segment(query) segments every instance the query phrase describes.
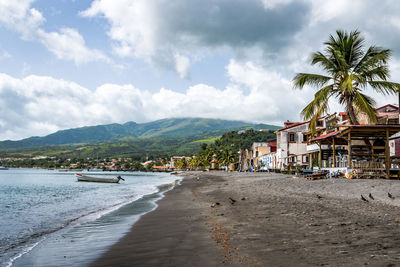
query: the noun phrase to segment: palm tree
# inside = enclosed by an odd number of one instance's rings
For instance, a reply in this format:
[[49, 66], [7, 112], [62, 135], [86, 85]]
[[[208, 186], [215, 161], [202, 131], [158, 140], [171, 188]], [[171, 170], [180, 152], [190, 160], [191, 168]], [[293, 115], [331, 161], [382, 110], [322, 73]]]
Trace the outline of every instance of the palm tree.
[[230, 163], [234, 163], [236, 159], [235, 157], [236, 155], [230, 147], [224, 147], [220, 152], [218, 157], [218, 161], [225, 166], [229, 167]]
[[371, 122], [376, 122], [377, 118], [375, 107], [376, 101], [362, 92], [369, 86], [375, 91], [384, 95], [393, 94], [399, 92], [400, 84], [387, 81], [390, 75], [388, 64], [391, 54], [391, 50], [375, 46], [370, 46], [365, 52], [364, 47], [364, 39], [357, 30], [349, 33], [338, 30], [335, 36], [330, 35], [329, 40], [323, 44], [326, 46], [324, 53], [320, 52], [316, 52], [312, 54], [311, 65], [318, 64], [328, 75], [324, 75], [303, 73], [298, 73], [293, 79], [294, 87], [301, 89], [306, 85], [318, 87], [319, 89], [315, 94], [313, 100], [302, 110], [301, 114], [305, 120], [310, 120], [310, 128], [315, 133], [315, 128], [316, 120], [329, 110], [328, 101], [332, 96], [338, 99], [340, 104], [344, 104], [350, 124], [356, 125], [359, 124], [356, 113], [358, 111], [365, 113], [369, 118]]

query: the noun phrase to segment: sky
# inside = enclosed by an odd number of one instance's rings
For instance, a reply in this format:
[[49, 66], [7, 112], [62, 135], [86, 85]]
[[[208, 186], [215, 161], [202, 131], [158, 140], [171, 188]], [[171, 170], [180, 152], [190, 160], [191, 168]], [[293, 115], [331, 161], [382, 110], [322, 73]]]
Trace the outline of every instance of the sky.
[[[215, 118], [282, 125], [285, 120], [301, 121], [300, 112], [312, 99], [316, 88], [293, 89], [292, 80], [296, 73], [304, 72], [325, 74], [318, 67], [310, 65], [310, 54], [316, 51], [324, 51], [323, 43], [338, 29], [348, 31], [359, 30], [365, 39], [365, 46], [378, 45], [393, 50], [390, 66], [392, 81], [400, 82], [400, 6], [397, 1], [346, 0], [150, 0], [0, 0], [0, 140], [16, 140], [32, 136], [43, 136], [59, 130], [85, 126], [133, 121], [140, 123], [171, 117], [194, 117]], [[375, 98], [378, 105], [397, 104], [397, 96], [381, 96], [367, 90], [367, 94]], [[332, 113], [342, 108], [337, 103], [331, 102]]]

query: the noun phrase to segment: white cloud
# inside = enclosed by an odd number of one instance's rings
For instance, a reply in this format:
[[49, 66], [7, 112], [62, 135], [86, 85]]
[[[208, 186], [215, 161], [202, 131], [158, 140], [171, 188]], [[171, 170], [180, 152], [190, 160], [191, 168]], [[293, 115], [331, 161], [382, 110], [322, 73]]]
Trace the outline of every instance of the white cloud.
[[58, 32], [46, 32], [40, 29], [37, 32], [41, 43], [45, 45], [49, 51], [53, 53], [57, 58], [62, 59], [74, 61], [76, 64], [80, 64], [85, 63], [92, 61], [102, 61], [111, 62], [109, 58], [104, 55], [101, 51], [97, 50], [92, 50], [86, 47], [85, 42], [83, 38], [75, 29], [67, 28], [63, 28]]
[[[140, 90], [132, 85], [125, 85], [105, 84], [92, 91], [75, 83], [43, 76], [29, 76], [23, 79], [18, 79], [4, 74], [0, 75], [0, 111], [2, 115], [0, 126], [0, 139], [10, 138], [14, 139], [36, 135], [43, 135], [48, 134], [56, 130], [87, 125], [132, 121], [146, 121], [170, 117], [200, 117], [234, 119], [253, 121], [278, 123], [282, 116], [289, 116], [290, 112], [294, 112], [297, 106], [304, 104], [302, 98], [297, 96], [290, 88], [290, 82], [273, 72], [269, 72], [249, 62], [243, 66], [232, 60], [227, 69], [231, 82], [225, 89], [219, 89], [204, 84], [200, 84], [189, 87], [186, 92], [180, 93], [163, 88], [155, 93]], [[284, 99], [280, 95], [283, 91], [293, 96]]]
[[69, 28], [63, 28], [58, 32], [46, 32], [41, 27], [45, 20], [41, 12], [34, 8], [31, 8], [31, 4], [36, 0], [24, 0], [18, 1], [0, 0], [0, 23], [11, 29], [20, 33], [23, 39], [36, 40], [42, 43], [52, 53], [59, 59], [74, 61], [77, 64], [86, 63], [92, 61], [99, 61], [112, 62], [102, 51], [87, 48], [84, 40], [77, 30]]
[[262, 47], [263, 51], [279, 49], [301, 25], [301, 21], [305, 20], [305, 4], [300, 2], [293, 3], [294, 8], [289, 6], [289, 0], [281, 1], [272, 0], [226, 1], [209, 0], [199, 3], [183, 0], [168, 1], [158, 0], [153, 1], [141, 0], [134, 1], [124, 0], [95, 0], [87, 10], [81, 12], [81, 16], [89, 18], [94, 17], [102, 17], [111, 25], [108, 34], [114, 45], [114, 52], [121, 57], [133, 57], [140, 58], [155, 66], [167, 69], [173, 69], [182, 77], [188, 77], [189, 62], [196, 58], [201, 58], [204, 52], [215, 51], [228, 48], [235, 53], [253, 53], [255, 48]]
[[177, 72], [181, 78], [187, 78], [188, 76], [190, 64], [190, 61], [188, 57], [179, 54], [175, 54], [174, 60], [175, 58], [175, 67]]
[[33, 8], [30, 8], [30, 6], [34, 0], [9, 1], [10, 0], [0, 0], [0, 22], [9, 28], [17, 31], [21, 33], [24, 39], [32, 39], [32, 34], [45, 20], [41, 13], [37, 10]]
[[[104, 84], [92, 91], [75, 83], [43, 76], [32, 75], [22, 79], [15, 78], [4, 74], [0, 74], [0, 110], [1, 114], [0, 133], [0, 139], [10, 138], [14, 139], [36, 135], [43, 135], [48, 134], [56, 130], [81, 126], [119, 122], [134, 121], [142, 122], [169, 117], [202, 117], [278, 123], [281, 115], [285, 116], [304, 100], [294, 96], [283, 101], [278, 92], [296, 93], [290, 89], [290, 82], [282, 78], [278, 74], [269, 72], [257, 66], [250, 62], [243, 66], [232, 60], [227, 69], [231, 82], [226, 88], [220, 89], [204, 84], [199, 84], [189, 87], [185, 92], [179, 93], [162, 87], [158, 92], [152, 93], [141, 90], [131, 85]], [[278, 112], [284, 107], [290, 105], [294, 107], [285, 112]]]
[[310, 16], [310, 25], [317, 25], [318, 23], [325, 22], [342, 17], [345, 21], [353, 20], [361, 14], [365, 15], [362, 11], [366, 5], [366, 1], [360, 0], [354, 0], [350, 1], [346, 0], [328, 0], [324, 1], [316, 0], [309, 0], [312, 6], [312, 12]]
[[[262, 66], [250, 61], [242, 63], [232, 59], [226, 67], [229, 83], [225, 88], [217, 88], [204, 84], [198, 84], [191, 86], [184, 92], [177, 92], [164, 88], [156, 92], [141, 90], [133, 85], [104, 84], [92, 90], [75, 83], [50, 77], [31, 75], [22, 79], [15, 78], [5, 74], [0, 74], [0, 136], [0, 140], [8, 138], [17, 139], [37, 135], [44, 135], [49, 134], [57, 130], [98, 124], [119, 123], [130, 121], [142, 122], [171, 117], [194, 117], [217, 118], [268, 123], [279, 125], [286, 120], [301, 120], [299, 112], [313, 97], [314, 90], [310, 88], [299, 90], [292, 89], [291, 81], [284, 77], [277, 71]], [[389, 96], [379, 96], [372, 92], [367, 93], [377, 99], [378, 105], [396, 102], [397, 97]], [[399, 64], [395, 62], [394, 69], [396, 74], [400, 72]], [[332, 112], [339, 111], [337, 105], [333, 105]]]

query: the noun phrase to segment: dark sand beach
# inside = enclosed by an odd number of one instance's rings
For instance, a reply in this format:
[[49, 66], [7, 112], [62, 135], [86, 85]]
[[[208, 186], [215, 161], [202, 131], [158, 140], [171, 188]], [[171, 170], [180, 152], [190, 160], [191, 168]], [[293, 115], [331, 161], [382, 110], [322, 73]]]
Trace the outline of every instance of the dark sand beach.
[[[384, 180], [361, 180], [331, 179], [311, 181], [286, 175], [261, 173], [239, 173], [190, 172], [181, 174], [186, 177], [179, 186], [167, 193], [165, 198], [158, 202], [159, 207], [154, 211], [142, 217], [129, 233], [90, 266], [365, 266], [400, 266], [400, 181]], [[361, 201], [361, 194], [369, 201]], [[389, 191], [394, 198], [387, 197]]]

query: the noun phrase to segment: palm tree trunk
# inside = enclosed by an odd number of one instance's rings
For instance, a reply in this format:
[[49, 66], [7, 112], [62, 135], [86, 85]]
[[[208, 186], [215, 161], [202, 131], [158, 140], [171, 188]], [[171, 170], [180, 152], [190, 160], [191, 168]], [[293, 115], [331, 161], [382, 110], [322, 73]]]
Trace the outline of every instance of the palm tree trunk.
[[346, 97], [346, 111], [348, 119], [351, 125], [359, 125], [359, 123], [356, 116], [354, 109], [354, 108], [350, 99], [350, 97]]

